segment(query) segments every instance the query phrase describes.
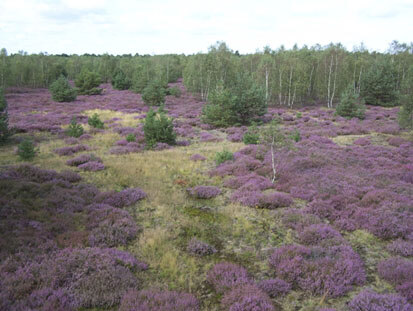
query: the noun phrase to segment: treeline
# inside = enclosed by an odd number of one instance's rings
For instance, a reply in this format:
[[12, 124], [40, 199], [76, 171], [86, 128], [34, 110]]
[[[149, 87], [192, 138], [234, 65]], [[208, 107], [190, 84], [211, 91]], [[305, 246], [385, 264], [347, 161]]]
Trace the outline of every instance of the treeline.
[[70, 80], [74, 80], [84, 71], [94, 72], [98, 74], [103, 82], [110, 82], [112, 78], [117, 71], [121, 70], [134, 85], [146, 85], [148, 81], [157, 80], [168, 82], [176, 81], [180, 77], [182, 77], [182, 70], [185, 56], [181, 55], [169, 55], [151, 56], [129, 55], [115, 56], [106, 54], [102, 55], [92, 55], [88, 54], [80, 55], [67, 55], [28, 54], [24, 52], [8, 55], [7, 50], [3, 48], [0, 52], [0, 87], [4, 88], [9, 86], [39, 88], [40, 87], [49, 87], [51, 83], [58, 79], [62, 74]]
[[76, 79], [82, 71], [86, 70], [98, 73], [104, 82], [110, 82], [119, 71], [125, 74], [132, 90], [139, 92], [151, 81], [173, 82], [182, 76], [187, 90], [199, 95], [202, 100], [206, 101], [211, 93], [220, 88], [233, 88], [240, 77], [248, 77], [265, 90], [265, 99], [268, 104], [291, 106], [304, 103], [323, 103], [330, 107], [340, 100], [341, 95], [350, 87], [358, 95], [363, 88], [363, 81], [372, 68], [380, 64], [387, 68], [396, 92], [406, 94], [412, 87], [408, 81], [413, 81], [413, 43], [407, 44], [393, 41], [386, 53], [370, 52], [362, 46], [349, 52], [342, 44], [333, 44], [323, 47], [319, 45], [299, 48], [295, 46], [289, 51], [283, 47], [273, 50], [268, 47], [253, 54], [242, 55], [233, 51], [223, 42], [218, 42], [209, 48], [208, 53], [200, 53], [188, 56], [180, 55], [163, 55], [153, 56], [129, 55], [115, 56], [106, 54], [102, 55], [56, 55], [19, 53], [8, 55], [4, 48], [0, 53], [0, 87], [14, 86], [23, 87], [47, 87], [62, 74], [71, 80]]

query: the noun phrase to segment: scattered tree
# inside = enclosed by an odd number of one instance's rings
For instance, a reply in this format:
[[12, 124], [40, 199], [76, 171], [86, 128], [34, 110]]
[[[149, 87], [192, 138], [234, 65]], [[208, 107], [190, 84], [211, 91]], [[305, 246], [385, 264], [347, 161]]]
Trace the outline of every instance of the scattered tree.
[[164, 103], [165, 101], [165, 89], [164, 85], [161, 81], [157, 80], [150, 82], [149, 85], [143, 90], [142, 97], [142, 98], [145, 103], [146, 104], [150, 106], [158, 106]]
[[174, 132], [172, 119], [167, 117], [165, 112], [161, 106], [156, 113], [152, 108], [148, 112], [145, 120], [143, 129], [147, 148], [151, 148], [155, 147], [157, 143], [166, 143], [170, 145], [176, 144], [176, 133]]
[[100, 119], [98, 114], [96, 112], [92, 117], [88, 118], [88, 124], [93, 127], [96, 128], [102, 129], [104, 128], [104, 124]]
[[131, 86], [131, 82], [123, 71], [119, 69], [116, 72], [112, 78], [111, 82], [113, 87], [116, 89], [121, 90], [126, 90], [130, 88]]
[[4, 96], [4, 93], [2, 88], [0, 88], [0, 144], [1, 144], [7, 141], [7, 140], [11, 134], [8, 124], [8, 107], [7, 102]]
[[60, 102], [70, 102], [75, 100], [77, 96], [77, 92], [69, 83], [67, 79], [64, 75], [61, 75], [56, 81], [51, 84], [49, 89], [52, 95], [52, 99], [55, 101]]
[[399, 123], [400, 127], [409, 129], [413, 129], [413, 94], [410, 94], [403, 97], [402, 98], [402, 106], [399, 112]]
[[84, 130], [81, 124], [77, 123], [77, 122], [75, 115], [72, 119], [66, 132], [67, 135], [73, 137], [77, 138], [83, 135]]
[[359, 95], [355, 94], [353, 89], [351, 86], [342, 94], [340, 103], [336, 106], [336, 114], [346, 118], [355, 118], [364, 119], [365, 115], [365, 108], [364, 104], [360, 102]]
[[84, 70], [80, 73], [80, 74], [75, 81], [75, 84], [78, 89], [79, 94], [84, 95], [97, 95], [102, 93], [102, 89], [98, 88], [101, 83], [101, 78], [98, 73], [90, 71]]
[[17, 153], [21, 160], [26, 161], [30, 161], [34, 158], [36, 154], [36, 150], [33, 141], [30, 139], [25, 139], [18, 145], [18, 149]]

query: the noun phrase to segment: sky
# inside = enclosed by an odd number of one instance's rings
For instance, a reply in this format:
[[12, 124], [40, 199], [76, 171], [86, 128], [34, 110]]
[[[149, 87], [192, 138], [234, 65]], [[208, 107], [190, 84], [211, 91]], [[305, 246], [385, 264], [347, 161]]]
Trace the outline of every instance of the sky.
[[393, 40], [409, 43], [413, 41], [413, 0], [247, 0], [179, 0], [174, 1], [160, 0], [42, 0], [0, 0], [0, 48], [5, 47], [9, 53], [16, 53], [21, 50], [31, 53], [46, 52], [50, 54], [104, 54], [157, 54], [178, 53], [191, 54], [207, 51], [209, 47], [219, 41], [223, 41], [234, 51], [238, 50], [241, 54], [252, 53], [266, 46], [275, 49], [282, 45], [290, 49], [296, 42], [299, 47], [304, 45], [311, 46], [317, 44], [342, 43], [349, 51], [363, 43], [370, 50], [385, 52]]

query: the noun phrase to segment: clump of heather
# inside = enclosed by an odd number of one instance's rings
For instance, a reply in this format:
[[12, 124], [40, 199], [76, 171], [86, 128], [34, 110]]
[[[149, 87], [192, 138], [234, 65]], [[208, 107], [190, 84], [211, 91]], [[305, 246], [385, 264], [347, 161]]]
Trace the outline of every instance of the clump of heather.
[[259, 202], [258, 207], [263, 208], [270, 209], [274, 209], [282, 207], [289, 207], [293, 202], [292, 198], [287, 194], [278, 192], [274, 192], [274, 193], [267, 194], [263, 194], [260, 198]]
[[281, 279], [277, 278], [273, 279], [269, 279], [260, 281], [257, 285], [257, 286], [269, 296], [272, 298], [282, 296], [288, 293], [291, 289], [291, 285], [285, 281]]
[[80, 144], [79, 145], [71, 146], [64, 147], [55, 149], [54, 152], [60, 156], [67, 156], [72, 155], [75, 153], [81, 152], [82, 151], [86, 151], [90, 149], [90, 147], [86, 145]]
[[78, 166], [85, 163], [93, 161], [94, 162], [100, 162], [101, 164], [102, 160], [100, 158], [92, 154], [83, 154], [71, 159], [70, 159], [66, 161], [66, 164], [70, 166]]
[[98, 161], [91, 161], [86, 163], [85, 163], [78, 166], [78, 168], [79, 168], [85, 171], [89, 171], [93, 172], [103, 170], [105, 169], [105, 165], [102, 163]]
[[406, 259], [397, 257], [393, 257], [383, 261], [378, 264], [378, 271], [379, 275], [387, 281], [396, 286], [396, 290], [399, 292], [411, 301], [413, 301], [413, 295], [411, 291], [413, 287], [413, 261]]
[[257, 286], [253, 284], [241, 284], [243, 285], [237, 286], [230, 291], [225, 294], [222, 300], [222, 305], [226, 310], [233, 311], [275, 311], [275, 309], [271, 302], [269, 296]]
[[318, 295], [323, 295], [327, 293], [329, 297], [337, 297], [343, 295], [352, 289], [354, 285], [360, 285], [364, 283], [365, 279], [365, 274], [362, 261], [358, 255], [348, 246], [333, 246], [328, 248], [316, 247], [308, 247], [296, 245], [288, 245], [277, 248], [270, 257], [269, 264], [275, 271], [275, 275], [280, 278], [293, 285], [293, 287], [308, 291]]
[[352, 299], [348, 305], [349, 311], [413, 311], [413, 306], [408, 303], [406, 299], [396, 294], [380, 294], [373, 291], [369, 289], [365, 289]]
[[205, 157], [199, 154], [195, 154], [193, 155], [189, 158], [193, 161], [205, 161], [206, 159]]
[[363, 137], [356, 139], [353, 143], [354, 145], [365, 146], [369, 145], [371, 144], [371, 140], [370, 139], [365, 137]]
[[186, 293], [181, 293], [173, 291], [149, 290], [144, 290], [140, 291], [134, 290], [129, 290], [122, 298], [119, 311], [163, 311], [167, 310], [174, 311], [199, 311], [199, 302], [192, 294]]
[[193, 197], [200, 199], [209, 199], [213, 198], [217, 196], [221, 193], [221, 191], [218, 187], [212, 186], [195, 186], [195, 187], [187, 189], [188, 194], [192, 196]]
[[145, 192], [139, 188], [129, 188], [119, 192], [111, 191], [102, 193], [96, 198], [97, 202], [104, 203], [116, 207], [120, 208], [131, 205], [143, 199], [147, 196]]
[[394, 241], [387, 245], [387, 250], [397, 255], [404, 256], [406, 257], [413, 256], [413, 241], [398, 239]]
[[187, 248], [188, 252], [195, 255], [203, 257], [204, 256], [211, 255], [217, 252], [217, 250], [212, 246], [195, 238], [192, 238], [189, 242]]
[[252, 281], [250, 278], [246, 269], [236, 264], [226, 262], [222, 262], [215, 265], [212, 269], [208, 271], [207, 276], [207, 280], [214, 288], [218, 293], [223, 293], [232, 288], [238, 285], [252, 283]]
[[403, 144], [407, 142], [403, 139], [399, 137], [395, 136], [396, 137], [392, 137], [388, 139], [388, 142], [390, 146], [398, 147]]
[[319, 245], [322, 243], [330, 243], [338, 245], [346, 243], [344, 239], [339, 232], [333, 229], [330, 225], [324, 224], [315, 224], [307, 227], [302, 230], [299, 234], [300, 242], [306, 245]]
[[308, 226], [321, 223], [321, 219], [317, 216], [299, 209], [294, 208], [290, 208], [292, 209], [283, 210], [281, 216], [283, 224], [288, 228], [300, 231], [305, 227]]
[[88, 221], [87, 225], [89, 230], [91, 231], [89, 237], [89, 243], [91, 246], [108, 247], [114, 247], [120, 245], [125, 245], [130, 241], [135, 238], [140, 230], [136, 223], [126, 210], [105, 206], [99, 209], [92, 209], [88, 216]]

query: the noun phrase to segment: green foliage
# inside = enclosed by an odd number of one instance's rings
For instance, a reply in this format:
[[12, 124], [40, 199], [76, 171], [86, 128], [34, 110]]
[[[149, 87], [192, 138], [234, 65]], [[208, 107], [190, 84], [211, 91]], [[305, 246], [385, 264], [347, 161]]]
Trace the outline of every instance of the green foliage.
[[135, 142], [136, 140], [136, 136], [133, 134], [131, 133], [126, 136], [126, 141], [131, 142]]
[[144, 89], [142, 94], [142, 98], [145, 103], [146, 104], [150, 106], [158, 106], [164, 103], [165, 99], [165, 90], [164, 83], [158, 80], [154, 80]]
[[177, 87], [176, 86], [171, 88], [166, 89], [166, 95], [171, 95], [177, 97], [177, 98], [181, 96], [181, 90]]
[[174, 132], [172, 119], [167, 117], [164, 111], [162, 105], [156, 113], [152, 108], [148, 112], [144, 124], [144, 132], [145, 140], [147, 148], [153, 148], [158, 143], [166, 143], [173, 146], [176, 142], [176, 133]]
[[349, 119], [354, 118], [364, 119], [365, 115], [365, 107], [363, 103], [358, 103], [359, 99], [357, 95], [354, 91], [352, 87], [348, 87], [346, 91], [342, 94], [340, 103], [336, 106], [336, 114]]
[[136, 93], [142, 93], [143, 91], [147, 86], [149, 82], [149, 80], [144, 72], [140, 71], [136, 72], [135, 71], [131, 84], [131, 90]]
[[75, 81], [75, 84], [78, 89], [79, 94], [84, 95], [97, 95], [102, 93], [102, 89], [97, 87], [101, 84], [101, 78], [98, 73], [85, 70], [83, 70], [80, 74]]
[[256, 127], [255, 123], [250, 127], [249, 127], [248, 131], [244, 134], [243, 138], [243, 142], [246, 144], [258, 144], [259, 142], [259, 138], [260, 138], [257, 126]]
[[302, 118], [302, 113], [301, 112], [297, 112], [296, 114], [296, 118], [298, 119]]
[[215, 161], [217, 165], [218, 165], [225, 162], [225, 161], [229, 161], [234, 159], [234, 158], [233, 154], [230, 151], [226, 150], [222, 150], [224, 151], [218, 152], [216, 153], [215, 157]]
[[113, 87], [114, 88], [118, 90], [126, 90], [130, 88], [131, 86], [131, 82], [123, 71], [119, 69], [120, 70], [117, 70], [113, 77], [111, 82]]
[[0, 88], [0, 144], [1, 144], [7, 141], [7, 140], [11, 134], [8, 124], [8, 107], [7, 102], [4, 96], [3, 90], [4, 89]]
[[17, 153], [21, 160], [26, 161], [30, 161], [35, 157], [36, 153], [35, 147], [33, 141], [29, 139], [25, 139], [18, 145], [18, 149]]
[[203, 121], [217, 127], [225, 127], [238, 124], [248, 124], [255, 120], [258, 117], [266, 113], [267, 107], [264, 90], [257, 85], [252, 79], [246, 75], [241, 75], [236, 81], [233, 87], [225, 89], [222, 85], [217, 88], [217, 90], [211, 93], [208, 98], [208, 103], [204, 106], [202, 115]]
[[297, 142], [301, 141], [301, 136], [300, 131], [296, 129], [290, 136], [290, 137], [293, 141]]
[[55, 101], [60, 102], [70, 102], [75, 100], [77, 96], [77, 92], [76, 89], [72, 88], [64, 75], [61, 75], [56, 81], [51, 84], [49, 89], [52, 95], [52, 99]]
[[387, 107], [390, 107], [398, 105], [398, 99], [399, 95], [397, 89], [397, 78], [396, 80], [397, 73], [392, 62], [387, 59], [381, 59], [383, 60], [376, 61], [370, 69], [362, 78], [360, 93], [366, 104], [371, 105], [375, 105]]
[[413, 94], [408, 94], [410, 95], [403, 96], [402, 99], [402, 106], [399, 112], [398, 120], [401, 128], [413, 129]]
[[88, 118], [88, 124], [93, 127], [96, 128], [102, 129], [104, 128], [104, 124], [100, 119], [98, 114], [96, 112], [92, 117]]
[[83, 134], [84, 130], [81, 124], [77, 123], [76, 117], [73, 117], [66, 132], [67, 135], [73, 137], [77, 138], [81, 136]]

